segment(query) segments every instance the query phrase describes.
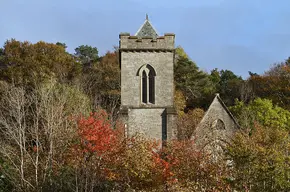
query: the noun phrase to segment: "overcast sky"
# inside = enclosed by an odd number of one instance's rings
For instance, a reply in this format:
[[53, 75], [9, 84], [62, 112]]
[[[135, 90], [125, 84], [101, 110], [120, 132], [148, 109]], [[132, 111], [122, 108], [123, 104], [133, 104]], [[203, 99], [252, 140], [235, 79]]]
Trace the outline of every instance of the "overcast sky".
[[262, 73], [274, 63], [283, 61], [290, 56], [290, 0], [284, 0], [156, 0], [29, 0], [0, 0], [0, 41], [2, 45], [7, 39], [14, 38], [22, 41], [27, 40], [34, 43], [41, 40], [48, 42], [63, 42], [67, 44], [69, 52], [73, 52], [77, 46], [85, 44], [97, 47], [101, 55], [118, 44], [119, 32], [129, 32], [133, 35], [144, 21], [147, 12], [151, 22], [161, 36], [164, 33], [171, 32], [176, 34], [176, 45], [181, 45], [192, 60], [194, 60], [200, 68], [208, 72], [214, 68], [231, 70], [235, 73], [244, 77], [248, 77], [248, 71]]

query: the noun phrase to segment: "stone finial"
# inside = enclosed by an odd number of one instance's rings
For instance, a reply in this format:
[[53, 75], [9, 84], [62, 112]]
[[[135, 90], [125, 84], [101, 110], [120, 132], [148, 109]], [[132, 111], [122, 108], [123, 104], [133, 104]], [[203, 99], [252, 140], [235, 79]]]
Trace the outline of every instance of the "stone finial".
[[146, 20], [149, 20], [148, 15], [147, 13], [146, 16]]

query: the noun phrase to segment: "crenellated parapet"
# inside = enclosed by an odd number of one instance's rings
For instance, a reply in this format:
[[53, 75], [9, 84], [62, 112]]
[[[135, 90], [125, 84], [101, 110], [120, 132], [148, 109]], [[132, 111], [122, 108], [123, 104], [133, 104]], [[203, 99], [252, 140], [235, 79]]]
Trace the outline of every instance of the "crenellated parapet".
[[165, 36], [160, 36], [156, 38], [150, 37], [142, 37], [132, 36], [128, 33], [121, 33], [119, 36], [120, 41], [119, 42], [120, 51], [158, 51], [156, 52], [165, 51], [165, 52], [170, 51], [170, 52], [174, 51], [175, 43], [175, 34], [171, 33], [167, 33], [163, 35]]

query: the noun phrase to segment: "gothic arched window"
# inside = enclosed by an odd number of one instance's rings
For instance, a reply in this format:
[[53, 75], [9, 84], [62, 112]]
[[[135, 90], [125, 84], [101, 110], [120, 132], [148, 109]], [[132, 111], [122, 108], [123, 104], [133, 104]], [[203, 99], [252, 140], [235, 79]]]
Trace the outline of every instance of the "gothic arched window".
[[142, 101], [143, 103], [147, 103], [147, 75], [145, 71], [145, 69], [142, 73]]
[[138, 71], [137, 75], [140, 76], [141, 80], [141, 99], [142, 103], [148, 104], [149, 103], [154, 104], [155, 102], [155, 79], [156, 73], [154, 69], [151, 65], [147, 64], [145, 65], [143, 65]]
[[149, 78], [148, 76], [149, 80], [149, 102], [151, 103], [155, 103], [155, 78], [154, 74], [152, 70], [150, 70], [149, 73]]

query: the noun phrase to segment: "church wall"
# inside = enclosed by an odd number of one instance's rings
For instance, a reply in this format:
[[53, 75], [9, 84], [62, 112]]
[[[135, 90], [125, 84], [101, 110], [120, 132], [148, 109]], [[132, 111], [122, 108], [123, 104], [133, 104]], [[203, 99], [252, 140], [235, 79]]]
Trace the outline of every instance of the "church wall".
[[[175, 45], [174, 47], [175, 35], [167, 32], [164, 36], [158, 36], [147, 18], [145, 22], [135, 36], [132, 36], [128, 33], [120, 33], [119, 38], [120, 63], [121, 69], [121, 107], [120, 114], [121, 118], [125, 124], [127, 135], [131, 136], [137, 133], [143, 133], [146, 137], [164, 140], [168, 138], [172, 138], [175, 130], [175, 120], [176, 113], [174, 109], [174, 76], [173, 74]], [[143, 103], [141, 95], [142, 76], [138, 76], [139, 69], [145, 65], [149, 65], [151, 73], [150, 80], [150, 87], [155, 87], [154, 91], [150, 93], [148, 86], [142, 90], [147, 90], [147, 99], [143, 99], [149, 103]], [[148, 98], [151, 98], [150, 103], [148, 102]], [[154, 77], [154, 81], [152, 81], [152, 77]], [[149, 77], [147, 82], [149, 85]], [[153, 93], [155, 97], [151, 97]]]
[[166, 124], [166, 119], [165, 110], [161, 108], [152, 108], [148, 109], [129, 109], [128, 114], [128, 123], [129, 127], [128, 131], [128, 135], [131, 136], [137, 133], [145, 134], [146, 136], [150, 136], [150, 138], [158, 139], [160, 140], [165, 136]]
[[[198, 144], [202, 146], [216, 140], [228, 140], [238, 129], [237, 125], [235, 123], [231, 117], [216, 97], [209, 108], [204, 117], [196, 129], [195, 139]], [[224, 124], [224, 129], [220, 129], [213, 126], [213, 121], [220, 119]]]
[[154, 68], [156, 72], [155, 83], [155, 107], [166, 106], [173, 106], [174, 91], [173, 78], [173, 52], [121, 52], [121, 102], [122, 106], [142, 106], [141, 99], [141, 87], [140, 76], [137, 76], [138, 69], [145, 64], [150, 64]]

